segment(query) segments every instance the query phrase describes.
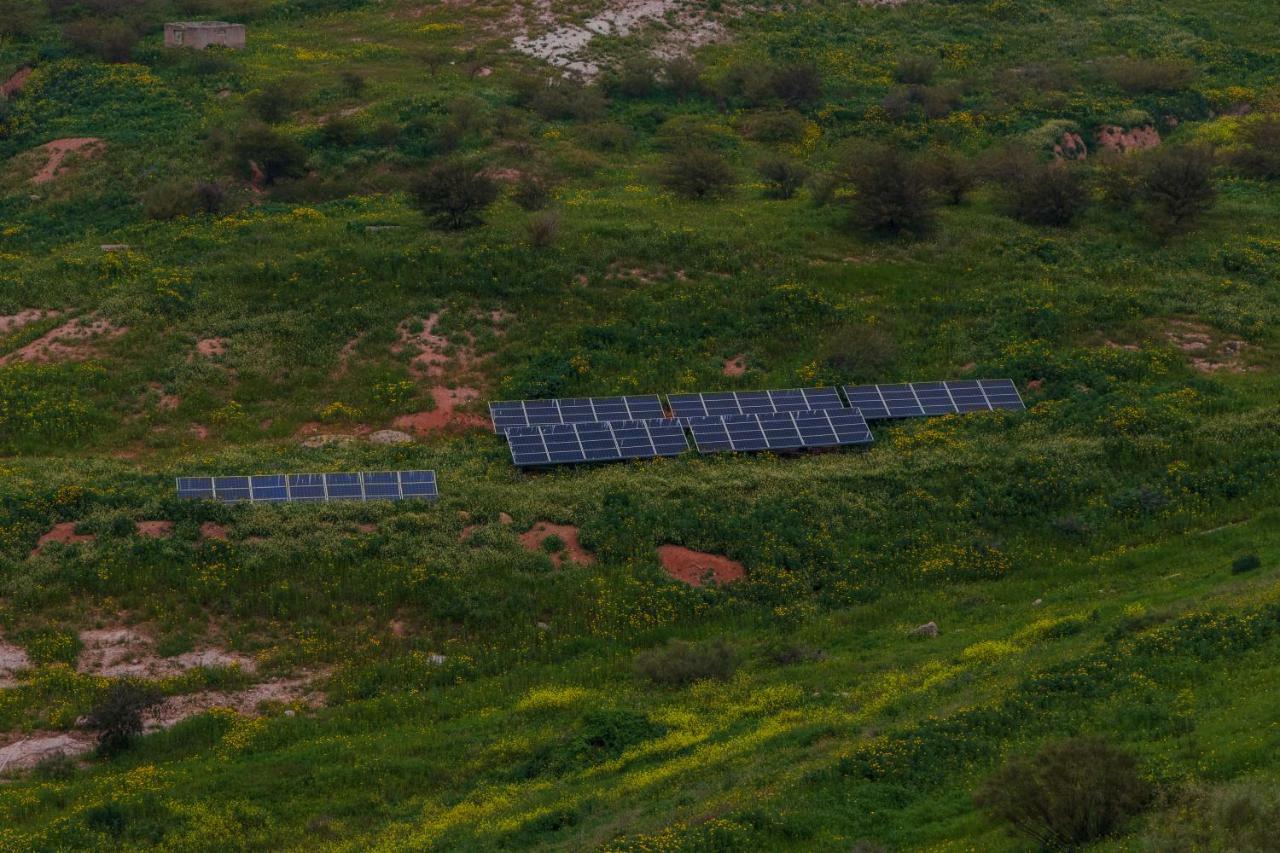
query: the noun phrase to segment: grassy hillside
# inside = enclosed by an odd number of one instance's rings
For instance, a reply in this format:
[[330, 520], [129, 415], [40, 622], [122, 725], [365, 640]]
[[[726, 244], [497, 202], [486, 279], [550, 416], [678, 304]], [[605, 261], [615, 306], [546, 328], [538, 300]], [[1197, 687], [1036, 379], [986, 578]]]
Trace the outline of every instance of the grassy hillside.
[[[79, 745], [70, 759], [0, 769], [0, 849], [1035, 850], [974, 804], [984, 780], [1009, 760], [1078, 734], [1100, 735], [1133, 756], [1153, 794], [1099, 849], [1250, 849], [1208, 803], [1280, 782], [1280, 184], [1259, 163], [1280, 163], [1280, 23], [1251, 2], [709, 3], [595, 39], [581, 55], [603, 70], [585, 86], [513, 47], [512, 39], [630, 8], [627, 5], [217, 0], [0, 6], [0, 83], [27, 67], [22, 84], [0, 107], [0, 747], [65, 735]], [[519, 472], [504, 443], [483, 428], [486, 400], [982, 377], [1014, 378], [1030, 408], [1023, 412], [876, 424], [874, 446], [778, 459], [767, 453]], [[176, 500], [174, 477], [238, 473], [435, 468], [443, 494], [436, 504], [225, 506]], [[871, 181], [859, 171], [880, 144], [928, 176], [931, 226], [885, 236], [863, 228]], [[149, 681], [165, 698], [166, 725], [115, 754], [88, 753], [93, 735], [77, 723], [121, 682]], [[413, 189], [440, 162], [461, 162], [493, 182], [500, 196], [471, 229], [430, 228]], [[1144, 180], [1164, 151], [1211, 151], [1213, 203], [1171, 229]], [[1060, 226], [1020, 220], [1010, 163], [1078, 180], [1080, 211]], [[165, 52], [156, 25], [164, 19], [247, 21], [245, 51]], [[675, 640], [725, 650], [734, 662], [689, 685], [644, 676], [646, 657]], [[728, 556], [747, 577], [727, 586], [692, 587], [668, 577], [657, 554], [665, 543]], [[691, 200], [663, 179], [690, 151], [712, 152], [731, 171], [720, 197]], [[87, 665], [101, 632], [129, 629], [150, 664]], [[762, 161], [782, 158], [813, 173], [793, 198], [772, 198]], [[574, 525], [589, 559], [520, 538], [538, 522]], [[38, 183], [55, 141], [97, 139]], [[1110, 153], [1099, 138], [1157, 136], [1159, 148]], [[939, 161], [973, 180], [945, 204]], [[1089, 157], [1042, 168], [1077, 136]], [[392, 427], [414, 436], [399, 446], [367, 441], [367, 434]], [[285, 165], [270, 173], [265, 138]]]

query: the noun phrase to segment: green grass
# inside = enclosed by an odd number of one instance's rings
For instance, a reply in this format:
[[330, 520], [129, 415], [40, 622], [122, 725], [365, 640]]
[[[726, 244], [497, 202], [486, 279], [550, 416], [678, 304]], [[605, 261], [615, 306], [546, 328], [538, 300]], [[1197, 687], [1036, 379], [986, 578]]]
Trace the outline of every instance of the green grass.
[[[0, 690], [0, 737], [73, 727], [110, 682], [72, 672], [76, 630], [113, 620], [139, 625], [170, 655], [213, 643], [256, 656], [261, 672], [199, 671], [163, 683], [166, 694], [236, 689], [254, 680], [309, 675], [326, 691], [325, 708], [203, 714], [66, 775], [20, 775], [0, 786], [0, 848], [679, 849], [1029, 849], [975, 809], [971, 794], [1004, 758], [1077, 733], [1103, 734], [1138, 755], [1143, 774], [1169, 799], [1191, 784], [1280, 779], [1271, 686], [1280, 675], [1278, 320], [1280, 259], [1277, 186], [1219, 169], [1219, 202], [1189, 233], [1159, 245], [1134, 216], [1097, 201], [1071, 228], [1043, 229], [1014, 222], [985, 183], [919, 241], [872, 240], [847, 231], [841, 206], [764, 199], [754, 164], [779, 149], [824, 171], [847, 139], [876, 139], [919, 150], [943, 145], [974, 158], [1059, 120], [1091, 132], [1138, 110], [1151, 115], [1170, 144], [1210, 138], [1231, 149], [1248, 119], [1221, 114], [1240, 104], [1277, 109], [1280, 31], [1250, 3], [1142, 3], [920, 0], [895, 10], [823, 2], [721, 15], [733, 38], [698, 53], [712, 82], [735, 64], [813, 59], [825, 81], [797, 142], [764, 145], [739, 133], [761, 108], [738, 96], [616, 98], [593, 120], [548, 120], [517, 101], [517, 78], [538, 66], [508, 49], [507, 7], [346, 2], [249, 3], [250, 49], [212, 62], [165, 54], [151, 32], [126, 66], [69, 55], [54, 23], [0, 45], [0, 74], [35, 61], [32, 88], [1, 111], [0, 316], [35, 307], [62, 312], [0, 337], [0, 356], [31, 343], [72, 317], [102, 316], [126, 333], [92, 341], [88, 360], [0, 367], [0, 631], [36, 664], [16, 687]], [[300, 445], [303, 425], [341, 433], [432, 408], [435, 379], [416, 375], [396, 328], [439, 313], [437, 332], [474, 351], [464, 370], [456, 348], [441, 382], [476, 387], [485, 399], [755, 388], [976, 375], [1016, 379], [1030, 411], [879, 426], [871, 449], [795, 457], [713, 456], [521, 474], [500, 440], [481, 430], [433, 435], [408, 446]], [[434, 505], [216, 506], [177, 501], [175, 475], [423, 468], [438, 470], [443, 497]], [[478, 230], [431, 232], [404, 192], [464, 116], [456, 152], [491, 167], [551, 175], [561, 228], [550, 247], [531, 245], [528, 214], [505, 193]], [[299, 98], [280, 130], [308, 148], [310, 176], [254, 194], [226, 158], [253, 91], [283, 80]], [[712, 126], [740, 181], [721, 202], [684, 202], [659, 187], [663, 121], [682, 115]], [[666, 641], [719, 639], [735, 647], [741, 664], [730, 681], [658, 688], [634, 674], [635, 656]], [[937, 84], [961, 83], [956, 108], [941, 118], [887, 113], [896, 62], [912, 54], [938, 57]], [[667, 542], [729, 556], [746, 565], [747, 579], [726, 589], [687, 589], [662, 573], [655, 548]], [[141, 198], [158, 183], [210, 181], [230, 189], [225, 214], [149, 221]], [[1195, 75], [1171, 91], [1127, 92], [1110, 75], [1115, 56], [1189, 60]], [[37, 188], [31, 148], [64, 135], [103, 137], [106, 153]], [[596, 563], [584, 568], [520, 546], [517, 536], [539, 520], [576, 524]], [[1240, 340], [1239, 370], [1198, 371], [1177, 335], [1206, 334], [1209, 354]], [[41, 534], [67, 520], [96, 541], [30, 555]], [[1168, 815], [1155, 809], [1101, 847], [1132, 850]], [[359, 138], [345, 149], [324, 140], [321, 123], [349, 109]], [[603, 121], [631, 129], [622, 151], [594, 145]], [[141, 539], [134, 521], [172, 519], [172, 538]], [[224, 356], [194, 356], [199, 340], [225, 338]], [[201, 538], [203, 522], [225, 526], [229, 542]], [[721, 367], [741, 353], [749, 370], [730, 380]], [[907, 636], [927, 620], [942, 627], [933, 641]], [[342, 88], [349, 69], [368, 81], [357, 97]], [[1258, 554], [1259, 569], [1231, 574], [1243, 554]], [[875, 352], [833, 352], [867, 338]]]

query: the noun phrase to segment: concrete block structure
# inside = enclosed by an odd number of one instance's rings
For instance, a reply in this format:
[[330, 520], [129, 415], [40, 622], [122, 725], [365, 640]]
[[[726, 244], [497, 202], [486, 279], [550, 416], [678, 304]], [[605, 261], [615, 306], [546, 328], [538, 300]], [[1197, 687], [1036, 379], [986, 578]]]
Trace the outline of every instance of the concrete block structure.
[[171, 48], [187, 48], [201, 50], [211, 46], [219, 46], [234, 49], [243, 49], [246, 44], [246, 30], [245, 25], [214, 21], [200, 21], [198, 22], [174, 22], [165, 24], [165, 46]]

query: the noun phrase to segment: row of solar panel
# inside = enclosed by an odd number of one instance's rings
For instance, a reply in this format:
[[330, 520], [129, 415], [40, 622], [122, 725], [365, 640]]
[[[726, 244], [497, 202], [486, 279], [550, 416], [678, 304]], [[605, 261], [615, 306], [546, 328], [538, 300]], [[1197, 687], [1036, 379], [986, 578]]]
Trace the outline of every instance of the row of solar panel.
[[868, 421], [981, 411], [1026, 409], [1013, 381], [1000, 379], [852, 386], [745, 392], [726, 392], [668, 395], [670, 413], [665, 410], [658, 395], [492, 402], [489, 409], [496, 434], [508, 434], [512, 429], [551, 425], [678, 419], [685, 421], [696, 417], [775, 414], [858, 409]]
[[418, 471], [369, 472], [177, 478], [177, 490], [179, 498], [216, 500], [228, 503], [243, 502], [272, 503], [295, 502], [360, 501], [415, 499], [433, 500], [439, 497], [435, 471]]
[[689, 449], [687, 426], [700, 453], [794, 450], [867, 444], [873, 440], [866, 421], [856, 409], [804, 412], [690, 417], [683, 419], [655, 419], [636, 421], [551, 424], [509, 428], [506, 433], [514, 463], [519, 467], [650, 458], [679, 455]]

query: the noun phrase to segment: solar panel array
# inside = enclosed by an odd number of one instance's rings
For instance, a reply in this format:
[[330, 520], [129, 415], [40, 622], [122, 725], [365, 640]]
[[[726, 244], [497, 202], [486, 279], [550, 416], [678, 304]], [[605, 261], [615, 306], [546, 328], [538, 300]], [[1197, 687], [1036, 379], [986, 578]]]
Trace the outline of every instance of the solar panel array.
[[843, 390], [851, 406], [860, 410], [868, 420], [892, 419], [997, 410], [1023, 411], [1025, 406], [1013, 382], [1007, 379], [997, 380], [973, 380], [856, 386], [845, 386]]
[[572, 463], [616, 461], [678, 455], [688, 449], [688, 440], [680, 421], [673, 419], [651, 419], [634, 421], [558, 424], [508, 428], [506, 433], [514, 463], [520, 467]]
[[607, 397], [490, 402], [490, 412], [496, 434], [504, 434], [513, 428], [563, 424], [636, 421], [666, 418], [658, 395]]
[[869, 444], [874, 440], [866, 421], [998, 410], [1023, 411], [1025, 406], [1012, 379], [914, 383], [668, 395], [669, 414], [657, 395], [493, 402], [489, 405], [495, 432], [507, 436], [514, 463], [519, 467], [676, 456], [688, 449], [687, 429], [700, 453], [796, 450]]
[[245, 502], [264, 503], [397, 500], [406, 499], [421, 499], [432, 500], [438, 498], [438, 489], [434, 470], [409, 471], [297, 474], [177, 478], [177, 497], [191, 499], [209, 499], [229, 503]]

